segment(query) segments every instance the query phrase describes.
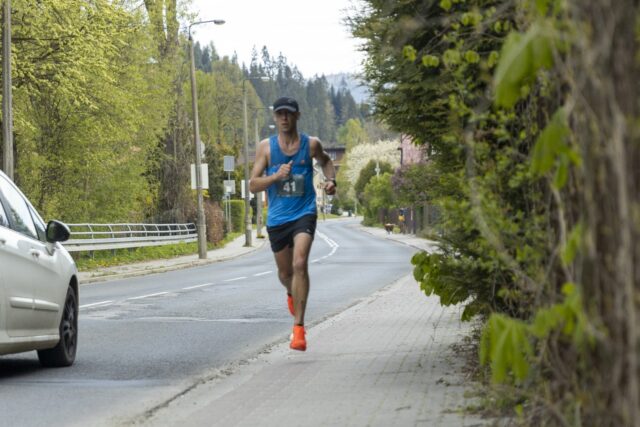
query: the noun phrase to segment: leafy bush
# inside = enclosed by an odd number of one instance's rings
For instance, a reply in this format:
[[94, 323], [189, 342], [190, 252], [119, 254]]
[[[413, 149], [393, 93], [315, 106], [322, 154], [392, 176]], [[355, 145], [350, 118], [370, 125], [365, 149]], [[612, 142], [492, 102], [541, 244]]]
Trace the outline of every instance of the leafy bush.
[[231, 221], [231, 225], [232, 229], [230, 232], [241, 232], [245, 230], [245, 217], [244, 219], [245, 211], [245, 204], [244, 200], [230, 200]]
[[436, 235], [440, 237], [439, 253], [414, 256], [414, 275], [427, 295], [437, 294], [443, 304], [465, 303], [463, 319], [482, 312], [487, 320], [482, 341], [482, 361], [490, 367], [494, 381], [515, 380], [506, 392], [529, 399], [527, 424], [633, 426], [640, 417], [640, 386], [637, 318], [640, 290], [636, 266], [640, 264], [638, 207], [640, 203], [639, 82], [637, 27], [640, 7], [636, 2], [586, 2], [582, 1], [414, 0], [394, 2], [368, 0], [360, 16], [352, 17], [354, 35], [365, 40], [365, 77], [373, 91], [374, 111], [392, 129], [410, 136], [416, 144], [426, 144], [430, 155], [424, 170], [401, 170], [393, 181], [400, 200], [429, 200], [440, 212]]

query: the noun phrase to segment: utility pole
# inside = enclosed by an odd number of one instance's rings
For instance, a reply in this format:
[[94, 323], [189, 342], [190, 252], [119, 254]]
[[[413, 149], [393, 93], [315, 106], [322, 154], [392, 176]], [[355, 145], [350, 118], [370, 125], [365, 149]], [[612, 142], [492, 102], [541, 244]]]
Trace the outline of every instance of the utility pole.
[[[263, 237], [262, 234], [262, 198], [263, 192], [258, 192], [255, 194], [256, 200], [256, 221], [257, 237], [259, 238]], [[255, 121], [254, 125], [255, 131], [256, 157], [257, 155], [257, 151], [259, 143], [258, 116], [258, 110], [254, 110], [255, 116]]]
[[249, 179], [250, 176], [249, 171], [249, 162], [248, 139], [248, 129], [247, 106], [247, 98], [245, 84], [247, 80], [246, 78], [242, 80], [243, 102], [243, 114], [244, 124], [243, 128], [244, 144], [244, 174], [245, 180], [244, 184], [245, 198], [245, 246], [248, 247], [252, 246], [252, 225], [250, 211], [251, 207], [250, 206]]
[[10, 179], [14, 179], [13, 137], [12, 95], [11, 58], [11, 4], [10, 0], [4, 0], [3, 17], [3, 38], [2, 42], [3, 48], [2, 54], [3, 58], [2, 68], [3, 88], [2, 115], [2, 127], [4, 147], [3, 156], [3, 169], [5, 173]]
[[252, 246], [252, 225], [250, 211], [250, 203], [249, 180], [250, 176], [249, 165], [248, 133], [247, 101], [247, 96], [245, 82], [249, 80], [256, 80], [269, 81], [269, 77], [263, 76], [261, 77], [245, 77], [242, 81], [243, 103], [243, 114], [244, 124], [243, 128], [244, 144], [244, 168], [245, 186], [244, 184], [245, 196], [245, 246], [249, 247]]

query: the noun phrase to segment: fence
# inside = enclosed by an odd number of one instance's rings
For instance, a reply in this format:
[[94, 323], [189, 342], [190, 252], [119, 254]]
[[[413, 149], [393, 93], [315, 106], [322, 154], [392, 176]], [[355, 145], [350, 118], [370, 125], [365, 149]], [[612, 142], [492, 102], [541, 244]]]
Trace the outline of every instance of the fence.
[[127, 223], [123, 224], [67, 224], [71, 231], [71, 238], [62, 244], [70, 252], [106, 250], [110, 250], [148, 246], [153, 246], [197, 241], [197, 233], [195, 224], [191, 223], [183, 224], [142, 224]]

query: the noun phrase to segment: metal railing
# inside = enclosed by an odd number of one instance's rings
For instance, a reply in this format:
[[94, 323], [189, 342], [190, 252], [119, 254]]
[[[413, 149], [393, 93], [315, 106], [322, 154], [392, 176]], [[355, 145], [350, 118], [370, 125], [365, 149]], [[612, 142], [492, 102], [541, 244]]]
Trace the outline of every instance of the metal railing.
[[132, 223], [123, 223], [119, 224], [67, 224], [71, 231], [71, 238], [62, 244], [70, 252], [106, 250], [110, 250], [148, 246], [153, 246], [197, 241], [197, 233], [195, 224], [191, 223], [183, 224], [154, 224]]

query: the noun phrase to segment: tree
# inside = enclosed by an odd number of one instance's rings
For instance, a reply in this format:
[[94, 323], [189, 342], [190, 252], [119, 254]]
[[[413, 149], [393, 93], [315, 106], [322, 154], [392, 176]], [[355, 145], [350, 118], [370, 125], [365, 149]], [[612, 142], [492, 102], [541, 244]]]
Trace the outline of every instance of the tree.
[[337, 139], [339, 144], [346, 146], [347, 150], [352, 148], [359, 144], [364, 143], [370, 141], [367, 134], [363, 128], [359, 119], [349, 119], [338, 131], [338, 135]]
[[[357, 193], [355, 192], [354, 187], [359, 179], [362, 170], [369, 162], [378, 160], [381, 163], [388, 163], [393, 168], [399, 167], [399, 161], [398, 142], [394, 141], [380, 141], [376, 143], [367, 143], [358, 145], [346, 152], [346, 153], [337, 177], [341, 190], [339, 195], [355, 201]], [[364, 186], [358, 191], [362, 192]]]
[[14, 3], [14, 12], [17, 16], [14, 27], [16, 58], [20, 64], [15, 95], [17, 166], [17, 181], [46, 217], [54, 216], [70, 221], [109, 221], [118, 218], [143, 219], [154, 207], [156, 188], [148, 173], [155, 154], [156, 141], [168, 114], [169, 107], [164, 90], [169, 85], [164, 75], [149, 63], [148, 52], [155, 50], [153, 43], [141, 21], [141, 16], [106, 1], [98, 1], [79, 9], [74, 1], [62, 0], [44, 3], [38, 8], [19, 2]]
[[354, 189], [356, 196], [361, 203], [364, 203], [365, 194], [364, 196], [366, 186], [370, 183], [373, 178], [385, 173], [392, 173], [392, 166], [388, 163], [375, 160], [370, 160], [368, 164], [361, 170], [358, 179], [354, 185]]
[[391, 173], [386, 172], [378, 176], [373, 176], [366, 185], [363, 192], [362, 203], [365, 209], [365, 224], [369, 224], [384, 223], [389, 221], [389, 211], [396, 207], [393, 189], [391, 183]]

